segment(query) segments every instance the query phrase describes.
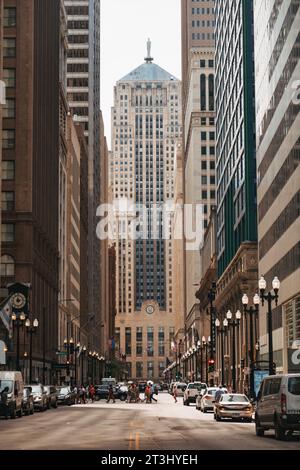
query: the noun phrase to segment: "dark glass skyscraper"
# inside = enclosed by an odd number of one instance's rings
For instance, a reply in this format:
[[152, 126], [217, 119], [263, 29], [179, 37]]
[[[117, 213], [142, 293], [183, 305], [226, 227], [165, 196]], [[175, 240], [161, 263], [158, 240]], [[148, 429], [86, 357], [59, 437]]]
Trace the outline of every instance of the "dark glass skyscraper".
[[243, 242], [257, 240], [256, 193], [255, 122], [255, 104], [254, 71], [253, 4], [253, 0], [221, 0], [216, 2], [216, 127], [217, 182], [218, 230], [217, 238], [218, 248], [218, 273], [220, 277], [233, 259]]

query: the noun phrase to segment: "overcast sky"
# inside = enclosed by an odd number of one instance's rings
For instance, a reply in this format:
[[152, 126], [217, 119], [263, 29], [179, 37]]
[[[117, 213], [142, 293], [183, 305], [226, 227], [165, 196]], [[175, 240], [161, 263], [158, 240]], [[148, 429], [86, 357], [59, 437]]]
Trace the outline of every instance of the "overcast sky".
[[180, 16], [180, 0], [101, 0], [101, 107], [103, 112], [105, 124], [105, 131], [110, 149], [111, 145], [111, 107], [113, 103], [113, 89], [115, 82], [144, 62], [147, 49], [146, 45], [148, 37], [152, 40], [152, 56], [155, 62], [179, 79], [181, 78], [181, 39]]

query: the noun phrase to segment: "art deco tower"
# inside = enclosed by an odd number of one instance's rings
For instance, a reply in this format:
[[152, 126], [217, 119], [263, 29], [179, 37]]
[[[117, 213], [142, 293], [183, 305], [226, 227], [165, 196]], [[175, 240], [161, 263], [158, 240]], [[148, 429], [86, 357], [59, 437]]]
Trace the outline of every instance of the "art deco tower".
[[[150, 210], [154, 205], [159, 205], [174, 198], [174, 175], [176, 142], [181, 138], [181, 82], [153, 62], [150, 49], [150, 41], [148, 41], [148, 54], [143, 64], [117, 82], [115, 89], [114, 106], [112, 114], [112, 156], [110, 164], [110, 175], [114, 198], [118, 199], [127, 198], [131, 203], [144, 205], [149, 209], [148, 221], [155, 217]], [[117, 346], [127, 359], [129, 377], [159, 377], [165, 367], [166, 359], [170, 354], [170, 346], [174, 332], [174, 322], [172, 306], [172, 240], [163, 240], [161, 232], [161, 220], [158, 216], [157, 224], [159, 235], [155, 239], [152, 229], [148, 226], [146, 239], [130, 240], [117, 238], [117, 328], [116, 332]]]

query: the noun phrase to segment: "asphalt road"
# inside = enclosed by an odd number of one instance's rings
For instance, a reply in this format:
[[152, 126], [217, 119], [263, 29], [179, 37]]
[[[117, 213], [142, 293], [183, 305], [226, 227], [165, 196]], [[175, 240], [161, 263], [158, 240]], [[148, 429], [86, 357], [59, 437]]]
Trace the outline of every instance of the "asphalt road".
[[182, 399], [176, 404], [171, 396], [165, 392], [158, 395], [158, 403], [148, 404], [128, 404], [118, 401], [114, 404], [107, 404], [102, 401], [94, 404], [80, 405], [69, 407], [62, 407], [41, 413], [37, 412], [32, 416], [8, 420], [0, 419], [0, 450], [164, 450], [290, 450], [300, 450], [300, 434], [290, 437], [284, 442], [276, 441], [272, 431], [266, 433], [265, 437], [261, 438], [255, 436], [254, 424], [231, 422], [215, 422], [211, 413], [204, 414], [196, 410], [194, 405], [187, 407], [182, 405]]

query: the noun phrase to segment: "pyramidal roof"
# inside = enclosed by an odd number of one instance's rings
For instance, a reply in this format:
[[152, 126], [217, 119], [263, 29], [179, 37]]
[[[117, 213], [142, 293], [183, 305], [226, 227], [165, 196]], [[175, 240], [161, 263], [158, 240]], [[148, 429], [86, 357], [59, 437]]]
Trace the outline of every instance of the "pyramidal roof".
[[177, 81], [179, 80], [156, 64], [150, 62], [146, 62], [135, 69], [125, 76], [119, 81]]
[[174, 76], [153, 62], [153, 58], [151, 56], [151, 42], [148, 38], [147, 47], [147, 56], [144, 63], [132, 71], [120, 80], [121, 81], [162, 81], [179, 81]]

